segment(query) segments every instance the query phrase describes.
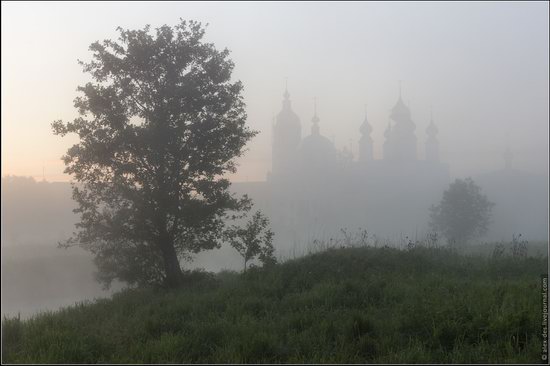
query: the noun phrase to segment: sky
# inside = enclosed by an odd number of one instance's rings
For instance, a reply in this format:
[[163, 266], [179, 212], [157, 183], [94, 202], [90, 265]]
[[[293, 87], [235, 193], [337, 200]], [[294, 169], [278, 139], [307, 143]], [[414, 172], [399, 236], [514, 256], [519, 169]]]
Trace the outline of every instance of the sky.
[[78, 116], [72, 102], [78, 94], [75, 89], [89, 80], [76, 60], [90, 61], [89, 45], [94, 41], [118, 38], [117, 27], [132, 29], [178, 24], [180, 17], [208, 23], [205, 39], [219, 49], [228, 48], [235, 63], [233, 79], [243, 81], [249, 127], [261, 132], [247, 145], [248, 151], [241, 159], [238, 172], [231, 178], [235, 181], [263, 181], [271, 167], [271, 135], [274, 116], [280, 111], [286, 79], [293, 108], [301, 120], [303, 137], [310, 133], [314, 96], [317, 100], [321, 133], [333, 141], [338, 149], [349, 148], [357, 155], [360, 126], [367, 111], [373, 132], [375, 158], [381, 158], [384, 131], [388, 123], [389, 112], [397, 100], [401, 79], [403, 99], [410, 107], [416, 131], [420, 159], [424, 154], [424, 143], [431, 110], [439, 131], [440, 159], [449, 164], [452, 177], [466, 177], [504, 167], [503, 153], [508, 143], [514, 155], [513, 167], [532, 173], [548, 175], [549, 75], [548, 2], [77, 2], [2, 2], [1, 31], [2, 175], [23, 175], [51, 181], [68, 181], [61, 157], [77, 138], [54, 136], [50, 124], [57, 119], [68, 121]]

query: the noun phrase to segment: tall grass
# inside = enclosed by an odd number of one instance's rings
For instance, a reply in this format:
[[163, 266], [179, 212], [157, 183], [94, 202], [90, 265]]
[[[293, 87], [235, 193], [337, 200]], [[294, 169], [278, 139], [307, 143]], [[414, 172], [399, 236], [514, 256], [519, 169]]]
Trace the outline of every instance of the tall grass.
[[258, 363], [276, 362], [297, 363], [535, 363], [540, 358], [540, 275], [547, 272], [547, 256], [500, 256], [465, 254], [437, 246], [413, 245], [401, 250], [384, 245], [375, 247], [366, 243], [359, 247], [330, 247], [267, 269], [253, 268], [243, 274], [227, 271], [218, 274], [198, 273], [187, 287], [171, 291], [152, 289], [127, 290], [115, 295], [112, 299], [80, 304], [54, 312], [39, 314], [28, 320], [4, 319], [2, 323], [2, 361], [12, 363]]

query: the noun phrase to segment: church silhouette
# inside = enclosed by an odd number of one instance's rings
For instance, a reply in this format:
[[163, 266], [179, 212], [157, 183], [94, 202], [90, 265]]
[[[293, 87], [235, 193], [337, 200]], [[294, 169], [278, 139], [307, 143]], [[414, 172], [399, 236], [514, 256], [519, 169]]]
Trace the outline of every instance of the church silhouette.
[[276, 243], [279, 248], [288, 248], [316, 239], [326, 239], [336, 236], [341, 228], [355, 230], [360, 228], [384, 237], [399, 235], [424, 235], [428, 230], [429, 206], [438, 202], [450, 179], [448, 165], [439, 161], [438, 130], [432, 118], [426, 130], [427, 135], [424, 159], [418, 159], [417, 148], [416, 127], [409, 109], [402, 100], [400, 89], [398, 99], [389, 116], [390, 121], [384, 134], [383, 159], [374, 159], [372, 134], [373, 129], [366, 116], [360, 128], [358, 160], [354, 160], [347, 148], [339, 152], [330, 140], [322, 134], [322, 126], [315, 101], [309, 136], [302, 137], [302, 125], [299, 117], [292, 109], [290, 95], [287, 88], [283, 95], [282, 108], [278, 114], [273, 128], [272, 167], [266, 182], [234, 184], [239, 192], [246, 193], [254, 199], [255, 205], [269, 216], [276, 235]]
[[[439, 160], [438, 130], [432, 114], [425, 130], [425, 155], [419, 158], [417, 150], [416, 124], [411, 117], [410, 109], [403, 101], [400, 89], [397, 100], [389, 114], [389, 122], [384, 134], [381, 159], [375, 159], [373, 152], [374, 143], [371, 135], [373, 128], [366, 115], [358, 132], [359, 153], [356, 160], [346, 148], [338, 150], [330, 140], [322, 134], [322, 116], [318, 115], [315, 101], [308, 136], [302, 136], [302, 124], [299, 116], [293, 111], [289, 92], [287, 88], [283, 93], [282, 107], [273, 125], [272, 166], [266, 181], [233, 183], [232, 190], [238, 194], [246, 194], [254, 200], [254, 210], [260, 209], [270, 218], [271, 226], [275, 233], [274, 247], [283, 253], [296, 248], [302, 251], [315, 239], [328, 241], [341, 236], [341, 229], [345, 228], [350, 232], [363, 230], [395, 245], [401, 245], [407, 236], [412, 240], [421, 240], [431, 233], [429, 225], [429, 207], [438, 203], [451, 182], [448, 164]], [[504, 163], [502, 168], [480, 174], [472, 177], [491, 201], [495, 202], [489, 231], [484, 240], [510, 241], [513, 234], [521, 233], [530, 240], [548, 240], [548, 176], [530, 173], [512, 168], [513, 153], [508, 145], [503, 154]]]

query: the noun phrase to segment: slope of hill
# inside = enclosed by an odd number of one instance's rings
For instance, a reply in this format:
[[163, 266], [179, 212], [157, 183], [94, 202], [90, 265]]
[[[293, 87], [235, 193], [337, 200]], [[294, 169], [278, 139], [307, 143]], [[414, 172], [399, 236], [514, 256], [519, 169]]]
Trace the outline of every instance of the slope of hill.
[[541, 275], [547, 273], [547, 256], [522, 258], [461, 255], [446, 249], [418, 247], [410, 250], [363, 247], [333, 249], [280, 264], [268, 269], [253, 269], [244, 274], [229, 272], [214, 274], [195, 272], [189, 275], [189, 286], [173, 291], [151, 289], [129, 290], [114, 295], [113, 299], [78, 305], [53, 313], [44, 313], [27, 320], [5, 319], [2, 324], [2, 361], [12, 363], [258, 363], [262, 362], [331, 363], [535, 363], [539, 361], [541, 349]]

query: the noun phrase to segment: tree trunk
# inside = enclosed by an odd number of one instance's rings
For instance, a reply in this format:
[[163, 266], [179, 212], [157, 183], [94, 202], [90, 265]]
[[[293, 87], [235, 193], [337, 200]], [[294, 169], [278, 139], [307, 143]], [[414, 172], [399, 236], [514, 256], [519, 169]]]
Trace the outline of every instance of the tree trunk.
[[181, 269], [175, 248], [167, 233], [163, 234], [160, 241], [159, 240], [159, 245], [162, 252], [164, 262], [165, 272], [166, 277], [165, 280], [165, 284], [169, 287], [174, 288], [181, 284], [183, 277], [183, 273]]
[[183, 277], [183, 273], [179, 264], [176, 252], [174, 248], [170, 243], [166, 249], [163, 253], [166, 275], [166, 285], [172, 288], [176, 287], [181, 284]]

